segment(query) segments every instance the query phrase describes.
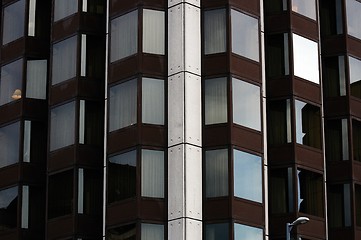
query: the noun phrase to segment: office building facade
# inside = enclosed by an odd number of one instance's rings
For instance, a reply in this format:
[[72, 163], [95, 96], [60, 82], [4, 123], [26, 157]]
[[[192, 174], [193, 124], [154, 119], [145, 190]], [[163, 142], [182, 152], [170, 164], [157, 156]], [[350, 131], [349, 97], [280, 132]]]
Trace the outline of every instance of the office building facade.
[[361, 239], [361, 29], [360, 25], [361, 4], [358, 0], [73, 0], [3, 0], [1, 4], [0, 101], [0, 239], [107, 239], [178, 240], [253, 239], [285, 239], [286, 225], [303, 215], [310, 219], [307, 224], [294, 227], [291, 234], [305, 240]]

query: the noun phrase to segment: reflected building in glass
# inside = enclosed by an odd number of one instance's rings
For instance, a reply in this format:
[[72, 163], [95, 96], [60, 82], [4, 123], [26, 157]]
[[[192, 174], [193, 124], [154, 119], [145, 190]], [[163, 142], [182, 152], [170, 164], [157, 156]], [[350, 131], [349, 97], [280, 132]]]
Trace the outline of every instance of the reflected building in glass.
[[292, 237], [306, 240], [361, 239], [361, 27], [361, 2], [357, 0], [64, 0], [2, 0], [0, 28], [0, 239], [129, 240], [206, 240], [227, 239], [278, 240], [285, 239], [285, 225], [301, 216], [309, 217], [309, 223], [293, 229]]

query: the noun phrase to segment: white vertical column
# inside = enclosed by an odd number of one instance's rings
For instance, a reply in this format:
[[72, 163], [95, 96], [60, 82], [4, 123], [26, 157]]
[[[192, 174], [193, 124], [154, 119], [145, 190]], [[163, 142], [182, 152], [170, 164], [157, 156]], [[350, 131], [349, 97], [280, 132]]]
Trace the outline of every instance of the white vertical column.
[[177, 240], [202, 240], [202, 164], [201, 131], [202, 127], [201, 114], [201, 33], [200, 19], [201, 17], [200, 4], [200, 0], [169, 0], [168, 3], [168, 239]]

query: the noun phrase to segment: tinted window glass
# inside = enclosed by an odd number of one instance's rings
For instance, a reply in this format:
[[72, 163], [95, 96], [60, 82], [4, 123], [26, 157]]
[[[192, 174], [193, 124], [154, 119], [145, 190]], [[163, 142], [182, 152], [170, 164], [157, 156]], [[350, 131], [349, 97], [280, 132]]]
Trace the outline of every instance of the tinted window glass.
[[3, 13], [4, 14], [3, 19], [4, 17], [3, 26], [3, 45], [4, 45], [17, 39], [24, 36], [25, 10], [25, 0], [20, 0], [4, 8]]
[[18, 162], [19, 162], [19, 149], [20, 127], [20, 122], [17, 122], [0, 128], [0, 167], [3, 167], [14, 164]]
[[0, 105], [4, 105], [5, 104], [22, 98], [23, 97], [22, 92], [22, 78], [23, 60], [21, 59], [19, 60], [18, 60], [3, 66], [1, 69], [0, 90]]

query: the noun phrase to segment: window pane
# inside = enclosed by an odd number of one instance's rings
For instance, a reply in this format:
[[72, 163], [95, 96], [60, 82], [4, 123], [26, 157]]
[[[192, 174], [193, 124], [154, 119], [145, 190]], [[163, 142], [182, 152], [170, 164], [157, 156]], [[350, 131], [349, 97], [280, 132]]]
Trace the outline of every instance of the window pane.
[[323, 60], [323, 85], [324, 95], [327, 97], [344, 96], [346, 95], [346, 87], [345, 66], [344, 57], [342, 56], [335, 56], [337, 57], [333, 57], [325, 58]]
[[23, 162], [30, 162], [31, 150], [31, 121], [24, 120], [24, 134], [23, 151]]
[[148, 197], [163, 198], [164, 196], [164, 186], [165, 182], [164, 177], [164, 152], [162, 151], [147, 150], [143, 149], [142, 151], [141, 164], [142, 164], [141, 169], [141, 191], [142, 196]]
[[73, 210], [74, 199], [73, 192], [73, 173], [72, 170], [60, 173], [50, 176], [48, 180], [48, 219], [66, 215], [71, 214]]
[[216, 224], [206, 224], [205, 229], [205, 236], [206, 236], [205, 240], [212, 240], [225, 239], [229, 239], [229, 224], [227, 223], [218, 223]]
[[260, 89], [258, 86], [239, 80], [232, 78], [232, 89], [233, 111], [233, 122], [259, 131], [261, 130], [261, 120], [260, 97]]
[[111, 26], [110, 55], [110, 61], [113, 62], [115, 61], [137, 53], [138, 37], [137, 30], [138, 32], [138, 10], [134, 11], [114, 19], [111, 22]]
[[205, 54], [211, 54], [225, 52], [226, 50], [226, 9], [218, 9], [217, 10], [205, 11], [204, 14], [204, 48]]
[[103, 197], [102, 192], [102, 179], [103, 181], [102, 175], [98, 172], [94, 170], [88, 169], [79, 169], [78, 182], [78, 213], [90, 215], [100, 215], [102, 212], [102, 203]]
[[54, 85], [64, 81], [72, 78], [76, 76], [76, 69], [77, 47], [77, 35], [60, 42], [53, 45], [52, 58], [52, 85]]
[[319, 84], [319, 65], [318, 46], [317, 42], [312, 41], [296, 34], [292, 34], [293, 38], [293, 46], [294, 68], [294, 75], [312, 82]]
[[227, 122], [227, 78], [223, 77], [222, 78], [208, 79], [204, 81], [205, 109], [205, 123], [206, 125], [210, 124], [223, 123]]
[[302, 144], [321, 149], [321, 123], [320, 108], [297, 100], [295, 101], [296, 121], [296, 143]]
[[228, 149], [220, 149], [218, 150], [214, 150], [206, 151], [205, 154], [206, 176], [206, 197], [210, 197], [227, 196], [228, 194]]
[[361, 124], [359, 121], [353, 120], [352, 123], [353, 144], [353, 159], [357, 161], [361, 161]]
[[79, 144], [103, 145], [103, 107], [101, 103], [95, 102], [90, 101], [80, 100], [79, 113]]
[[355, 202], [356, 220], [356, 224], [357, 226], [361, 226], [361, 186], [359, 185], [355, 185]]
[[150, 224], [142, 223], [141, 226], [141, 240], [164, 240], [164, 226], [159, 224]]
[[342, 4], [342, 0], [329, 0], [325, 1], [319, 1], [320, 7], [320, 21], [321, 27], [320, 25], [321, 35], [323, 36], [327, 36], [341, 34], [343, 33], [343, 21]]
[[24, 36], [24, 32], [25, 12], [25, 0], [20, 0], [4, 8], [3, 12], [4, 16], [2, 17], [4, 18], [3, 25], [3, 45], [4, 45], [15, 40]]
[[27, 63], [27, 68], [26, 89], [26, 97], [29, 98], [42, 99], [46, 99], [47, 74], [47, 60], [28, 60]]
[[160, 54], [164, 54], [165, 50], [165, 15], [163, 11], [159, 11], [144, 9], [143, 12], [143, 52], [147, 53]]
[[262, 168], [262, 161], [261, 157], [251, 154], [237, 150], [234, 150], [234, 196], [258, 202], [263, 202], [263, 196], [262, 189], [263, 191]]
[[268, 103], [267, 122], [268, 131], [267, 136], [270, 144], [276, 145], [283, 144], [291, 142], [291, 121], [290, 100], [288, 99], [286, 100], [272, 101]]
[[117, 155], [109, 158], [108, 173], [108, 202], [110, 203], [131, 197], [134, 197], [136, 193], [136, 150]]
[[103, 14], [105, 9], [105, 2], [102, 0], [83, 0], [83, 4], [82, 8], [83, 12], [88, 12], [92, 13]]
[[28, 27], [28, 36], [35, 36], [35, 22], [36, 4], [36, 0], [29, 0], [29, 10]]
[[109, 240], [120, 240], [118, 239], [125, 240], [136, 240], [136, 224], [129, 224], [131, 225], [127, 225], [111, 229], [108, 230], [106, 235], [106, 239]]
[[249, 16], [239, 12], [232, 9], [231, 11], [232, 25], [231, 32], [232, 30], [232, 52], [237, 54], [251, 59], [255, 61], [259, 61], [259, 36], [258, 23], [258, 19]]
[[0, 231], [16, 228], [17, 224], [18, 194], [18, 186], [10, 188], [4, 190], [0, 190]]
[[74, 144], [75, 118], [75, 102], [71, 102], [52, 109], [51, 112], [51, 118], [50, 141], [50, 151], [51, 151], [67, 146]]
[[27, 230], [29, 223], [29, 186], [23, 186], [22, 189], [22, 205], [21, 210], [22, 208], [21, 219], [21, 228], [26, 228]]
[[268, 77], [278, 77], [290, 74], [289, 73], [289, 58], [288, 37], [288, 33], [280, 34], [268, 35], [266, 43], [267, 43], [266, 50], [266, 69]]
[[55, 0], [54, 3], [54, 21], [57, 21], [73, 14], [77, 12], [78, 6], [78, 1], [76, 0]]
[[351, 226], [351, 212], [350, 203], [351, 205], [350, 198], [350, 184], [339, 184], [337, 185], [330, 185], [329, 190], [327, 195], [328, 199], [328, 214], [329, 226], [332, 228], [336, 228], [348, 226]]
[[314, 20], [316, 20], [316, 5], [315, 0], [292, 0], [292, 11], [296, 12], [310, 18]]
[[351, 95], [356, 97], [361, 98], [361, 61], [358, 59], [351, 57], [349, 57], [349, 68], [350, 74], [349, 72], [350, 77]]
[[360, 2], [356, 0], [346, 0], [346, 10], [347, 24], [348, 34], [357, 38], [361, 39], [361, 30], [359, 26], [359, 25], [361, 21], [361, 2]]
[[234, 239], [245, 239], [259, 240], [263, 240], [263, 231], [262, 229], [244, 225], [235, 223], [234, 226]]
[[325, 136], [326, 154], [326, 161], [336, 161], [349, 160], [348, 139], [348, 130], [347, 119], [342, 119], [338, 120], [330, 120], [326, 122]]
[[264, 2], [265, 13], [267, 14], [280, 13], [287, 10], [287, 0], [269, 0]]
[[3, 167], [14, 164], [18, 162], [19, 162], [19, 149], [20, 127], [20, 122], [17, 122], [10, 125], [5, 126], [0, 128], [0, 168]]
[[109, 130], [110, 132], [115, 130], [129, 126], [137, 123], [137, 78], [129, 81], [122, 83], [110, 88], [109, 98], [110, 96], [109, 105]]
[[3, 105], [12, 101], [18, 100], [18, 99], [22, 98], [22, 79], [23, 59], [20, 59], [4, 66], [1, 68], [0, 91], [0, 105]]
[[164, 104], [164, 80], [147, 78], [143, 78], [142, 81], [142, 123], [156, 124], [163, 125], [164, 123], [164, 111], [165, 113]]
[[293, 187], [293, 179], [292, 168], [288, 168], [284, 169], [275, 169], [270, 171], [270, 192], [269, 190], [270, 201], [271, 213], [284, 213], [293, 212], [293, 196], [294, 192]]

